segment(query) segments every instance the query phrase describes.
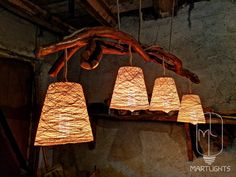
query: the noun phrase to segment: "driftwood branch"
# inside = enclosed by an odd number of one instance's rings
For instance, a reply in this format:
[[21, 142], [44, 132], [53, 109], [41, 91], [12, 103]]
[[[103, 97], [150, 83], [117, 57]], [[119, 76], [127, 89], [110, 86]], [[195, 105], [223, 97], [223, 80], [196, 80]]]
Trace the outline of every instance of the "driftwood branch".
[[[82, 47], [86, 47], [84, 52], [82, 52], [81, 59], [81, 67], [88, 70], [91, 70], [97, 67], [104, 54], [123, 55], [129, 55], [128, 49], [131, 45], [132, 51], [140, 55], [145, 61], [154, 63], [161, 64], [165, 61], [165, 67], [181, 76], [189, 78], [192, 82], [197, 83], [201, 83], [197, 75], [186, 69], [182, 65], [182, 61], [177, 57], [158, 46], [151, 46], [147, 47], [142, 45], [130, 35], [112, 28], [108, 27], [94, 27], [92, 28], [87, 28], [80, 30], [65, 38], [61, 42], [44, 47], [40, 48], [36, 53], [36, 57], [42, 57], [65, 49], [69, 49], [69, 55], [67, 59], [69, 60], [73, 55], [77, 51]], [[49, 73], [52, 77], [55, 77], [64, 65], [64, 56], [60, 56], [57, 60], [51, 69]]]

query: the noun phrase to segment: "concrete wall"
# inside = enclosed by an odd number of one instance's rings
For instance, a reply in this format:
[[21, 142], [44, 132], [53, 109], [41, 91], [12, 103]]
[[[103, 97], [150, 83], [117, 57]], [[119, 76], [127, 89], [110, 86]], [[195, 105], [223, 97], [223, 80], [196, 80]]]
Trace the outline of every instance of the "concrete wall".
[[[95, 150], [89, 151], [86, 145], [67, 145], [56, 148], [55, 160], [62, 163], [68, 176], [78, 176], [82, 170], [92, 171], [95, 164], [101, 171], [101, 177], [163, 177], [210, 176], [214, 177], [219, 176], [235, 177], [236, 167], [236, 150], [235, 145], [218, 156], [214, 165], [231, 165], [231, 172], [225, 173], [189, 172], [190, 165], [206, 165], [202, 158], [194, 159], [194, 163], [188, 163], [185, 145], [185, 137], [182, 125], [172, 125], [161, 123], [139, 122], [119, 122], [105, 121], [99, 120], [97, 127], [97, 145]], [[177, 56], [181, 58], [185, 67], [194, 72], [200, 77], [201, 84], [197, 85], [193, 84], [193, 92], [200, 95], [204, 107], [212, 107], [216, 110], [235, 110], [236, 102], [235, 78], [236, 74], [236, 4], [232, 1], [222, 1], [216, 0], [196, 3], [191, 16], [192, 28], [188, 28], [187, 15], [188, 7], [183, 8], [174, 19], [173, 25], [172, 52]], [[80, 80], [84, 88], [86, 96], [88, 102], [102, 102], [111, 96], [113, 87], [118, 69], [121, 66], [130, 64], [128, 58], [112, 56], [107, 56], [102, 61], [98, 68], [92, 71], [87, 71], [83, 70], [75, 75], [70, 76], [70, 81], [76, 81]], [[156, 43], [167, 49], [169, 37], [170, 18], [158, 20], [143, 21], [142, 35], [141, 39], [143, 43], [148, 44], [154, 43], [157, 34], [157, 39]], [[136, 55], [133, 60], [133, 65], [141, 67], [144, 71], [148, 93], [151, 93], [155, 78], [162, 75], [162, 68], [152, 63], [146, 63]], [[138, 18], [132, 17], [126, 17], [122, 19], [122, 30], [123, 30], [137, 37], [138, 29]], [[188, 81], [185, 79], [171, 72], [166, 73], [175, 78], [180, 96], [188, 92]]]

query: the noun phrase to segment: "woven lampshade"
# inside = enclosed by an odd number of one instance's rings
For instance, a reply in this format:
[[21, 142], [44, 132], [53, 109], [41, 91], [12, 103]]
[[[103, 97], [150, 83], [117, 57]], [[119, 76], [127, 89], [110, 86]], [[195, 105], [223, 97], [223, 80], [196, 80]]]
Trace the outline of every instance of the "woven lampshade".
[[79, 83], [63, 82], [58, 82], [50, 85], [48, 88], [39, 123], [36, 135], [35, 144], [37, 146], [46, 146], [62, 144], [73, 143], [77, 143], [88, 142], [93, 141], [93, 135], [92, 133], [86, 105], [82, 87]]
[[149, 110], [154, 111], [163, 111], [167, 113], [170, 111], [175, 110], [179, 110], [180, 103], [179, 98], [176, 87], [174, 79], [170, 77], [160, 77], [155, 80], [152, 96], [150, 104]]
[[198, 95], [191, 94], [187, 94], [182, 97], [182, 99], [178, 115], [177, 121], [180, 122], [185, 122], [195, 124], [201, 123], [205, 123], [205, 119], [201, 103], [200, 99]]
[[118, 73], [115, 84], [111, 101], [110, 106], [110, 108], [117, 109], [128, 110], [132, 111], [139, 110], [144, 110], [148, 109], [149, 105], [147, 94], [143, 73], [141, 68], [137, 67], [125, 66], [126, 67], [121, 67], [118, 71]]

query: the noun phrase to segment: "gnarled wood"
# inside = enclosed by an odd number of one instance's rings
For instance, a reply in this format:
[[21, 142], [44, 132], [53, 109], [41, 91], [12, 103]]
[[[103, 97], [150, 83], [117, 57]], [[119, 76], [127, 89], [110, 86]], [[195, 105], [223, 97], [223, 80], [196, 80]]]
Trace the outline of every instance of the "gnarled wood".
[[[96, 68], [102, 58], [103, 54], [129, 55], [129, 46], [131, 46], [132, 52], [138, 53], [145, 61], [150, 62], [161, 64], [165, 61], [165, 67], [170, 70], [180, 75], [188, 78], [195, 83], [199, 83], [200, 81], [197, 75], [188, 70], [183, 68], [181, 60], [172, 54], [166, 51], [160, 47], [156, 45], [147, 47], [142, 45], [130, 35], [116, 29], [109, 27], [94, 27], [92, 28], [87, 28], [80, 30], [65, 38], [61, 42], [44, 47], [40, 48], [37, 52], [35, 56], [40, 57], [61, 51], [61, 50], [73, 48], [73, 54], [71, 53], [68, 57], [68, 61], [75, 52], [81, 48], [86, 46], [86, 50], [82, 53], [81, 62], [81, 67], [85, 69], [90, 70]], [[56, 76], [64, 64], [64, 59], [62, 55], [56, 62], [53, 66], [49, 73], [52, 76]]]

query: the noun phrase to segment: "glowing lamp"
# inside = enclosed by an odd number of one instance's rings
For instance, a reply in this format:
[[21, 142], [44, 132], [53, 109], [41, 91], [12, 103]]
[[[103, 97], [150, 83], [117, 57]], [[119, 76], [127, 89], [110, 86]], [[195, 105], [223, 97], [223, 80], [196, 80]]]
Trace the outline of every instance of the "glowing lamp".
[[92, 133], [85, 100], [82, 87], [79, 83], [63, 82], [58, 82], [50, 85], [48, 88], [39, 123], [37, 131], [34, 145], [39, 146], [46, 146], [62, 144], [73, 143], [77, 143], [88, 142], [93, 141], [93, 135]]
[[187, 94], [182, 97], [182, 101], [181, 102], [179, 111], [177, 121], [180, 122], [193, 123], [191, 124], [205, 123], [205, 119], [201, 103], [200, 99], [198, 95], [191, 94]]
[[179, 110], [180, 103], [179, 98], [176, 87], [174, 79], [170, 77], [160, 77], [155, 80], [152, 96], [149, 109], [151, 111], [163, 111], [167, 113], [170, 111], [175, 110]]
[[142, 69], [138, 67], [124, 66], [126, 67], [121, 67], [118, 71], [118, 73], [115, 84], [114, 88], [110, 105], [110, 108], [117, 109], [128, 110], [132, 111], [139, 110], [144, 110], [148, 109], [149, 105], [147, 93], [145, 84], [144, 79], [144, 77]]

